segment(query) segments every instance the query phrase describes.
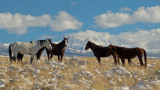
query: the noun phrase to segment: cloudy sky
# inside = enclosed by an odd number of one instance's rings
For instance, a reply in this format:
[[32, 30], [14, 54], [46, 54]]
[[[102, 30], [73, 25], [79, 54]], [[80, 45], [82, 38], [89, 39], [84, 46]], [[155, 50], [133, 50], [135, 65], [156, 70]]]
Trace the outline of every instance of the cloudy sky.
[[[157, 43], [160, 37], [159, 32], [160, 34], [160, 0], [15, 0], [0, 0], [0, 43], [11, 43], [17, 41], [26, 42], [41, 39], [51, 38], [53, 42], [60, 40], [65, 36], [70, 35], [70, 36], [74, 35], [79, 36], [84, 38], [89, 36], [92, 37], [102, 38], [102, 37], [110, 43], [116, 44], [120, 45], [124, 43], [130, 46], [138, 46], [146, 48], [153, 46], [150, 43], [154, 44], [155, 49], [158, 48]], [[133, 44], [137, 42], [137, 44]]]

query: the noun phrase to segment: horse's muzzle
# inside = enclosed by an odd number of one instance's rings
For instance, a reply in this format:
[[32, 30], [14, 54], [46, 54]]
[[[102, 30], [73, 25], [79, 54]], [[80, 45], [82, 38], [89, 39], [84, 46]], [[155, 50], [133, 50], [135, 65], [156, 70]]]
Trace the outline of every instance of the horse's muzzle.
[[87, 50], [89, 49], [85, 47], [85, 50]]

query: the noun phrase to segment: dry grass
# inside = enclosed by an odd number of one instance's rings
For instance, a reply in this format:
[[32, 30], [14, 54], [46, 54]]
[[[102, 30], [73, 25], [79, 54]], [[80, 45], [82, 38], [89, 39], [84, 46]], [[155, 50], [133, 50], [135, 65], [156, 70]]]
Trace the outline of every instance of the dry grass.
[[[160, 60], [154, 59], [149, 59], [148, 62], [148, 68], [142, 67], [138, 64], [140, 62], [136, 59], [131, 60], [134, 64], [129, 66], [127, 61], [126, 60], [126, 65], [124, 68], [131, 74], [127, 75], [119, 75], [115, 73], [111, 73], [110, 76], [105, 76], [105, 73], [111, 71], [117, 67], [122, 67], [121, 65], [115, 66], [112, 58], [104, 58], [100, 61], [102, 62], [101, 67], [97, 62], [96, 58], [92, 57], [76, 57], [78, 58], [70, 57], [65, 57], [62, 64], [58, 63], [57, 58], [53, 58], [56, 62], [49, 62], [47, 59], [46, 61], [43, 57], [40, 61], [34, 60], [34, 61], [32, 65], [29, 64], [30, 60], [30, 57], [24, 57], [23, 62], [25, 64], [13, 63], [11, 65], [8, 57], [0, 57], [0, 79], [4, 79], [6, 81], [5, 86], [6, 87], [0, 88], [1, 89], [34, 89], [38, 88], [47, 89], [63, 89], [67, 90], [74, 89], [92, 89], [103, 90], [109, 88], [127, 86], [132, 86], [139, 82], [143, 82], [145, 81], [149, 83], [152, 80], [156, 79], [160, 79], [160, 69], [159, 71], [160, 65], [159, 66]], [[159, 83], [158, 85], [155, 85], [151, 87], [154, 89], [160, 89]], [[85, 75], [84, 73], [89, 73]], [[52, 64], [56, 63], [58, 64]], [[87, 72], [82, 72], [85, 71]]]

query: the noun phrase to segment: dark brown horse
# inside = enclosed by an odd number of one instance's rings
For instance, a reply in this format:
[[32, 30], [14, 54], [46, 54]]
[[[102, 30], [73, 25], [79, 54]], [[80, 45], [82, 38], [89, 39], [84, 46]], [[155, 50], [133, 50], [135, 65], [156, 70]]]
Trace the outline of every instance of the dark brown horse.
[[61, 62], [62, 62], [63, 57], [65, 52], [65, 48], [67, 47], [68, 43], [68, 38], [64, 37], [64, 38], [61, 42], [57, 44], [53, 43], [51, 44], [53, 48], [54, 47], [50, 52], [47, 48], [46, 50], [47, 54], [49, 60], [52, 59], [53, 55], [57, 55], [58, 57], [58, 61]]
[[92, 51], [94, 55], [97, 59], [100, 65], [101, 63], [101, 57], [107, 57], [111, 55], [112, 55], [114, 59], [115, 65], [117, 65], [117, 62], [115, 54], [113, 53], [111, 49], [107, 47], [103, 47], [99, 45], [97, 45], [93, 43], [90, 41], [88, 41], [86, 45], [85, 50], [88, 50], [90, 48]]
[[146, 66], [147, 68], [147, 54], [145, 50], [141, 48], [137, 47], [133, 48], [129, 48], [121, 47], [113, 45], [111, 45], [110, 43], [109, 48], [111, 48], [113, 52], [117, 54], [120, 59], [121, 57], [122, 64], [124, 67], [125, 63], [125, 59], [128, 59], [129, 66], [131, 62], [131, 59], [135, 58], [137, 56], [139, 59], [141, 66], [143, 66], [143, 63], [142, 58], [144, 54], [145, 67]]

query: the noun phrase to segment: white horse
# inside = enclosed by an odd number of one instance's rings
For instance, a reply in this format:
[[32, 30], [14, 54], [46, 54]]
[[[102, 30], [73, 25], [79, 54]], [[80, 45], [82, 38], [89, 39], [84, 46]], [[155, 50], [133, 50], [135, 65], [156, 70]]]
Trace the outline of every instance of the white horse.
[[[27, 54], [31, 55], [31, 59], [30, 63], [32, 64], [33, 59], [35, 54], [37, 54], [38, 51], [43, 48], [48, 48], [46, 49], [52, 50], [51, 41], [50, 39], [48, 39], [44, 40], [33, 41], [27, 42], [15, 42], [9, 45], [9, 52], [10, 60], [12, 63], [12, 59], [15, 60], [17, 59], [17, 55], [20, 55]], [[13, 57], [12, 56], [13, 53]]]

